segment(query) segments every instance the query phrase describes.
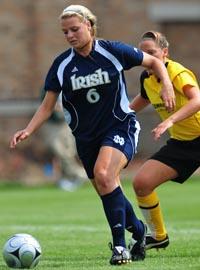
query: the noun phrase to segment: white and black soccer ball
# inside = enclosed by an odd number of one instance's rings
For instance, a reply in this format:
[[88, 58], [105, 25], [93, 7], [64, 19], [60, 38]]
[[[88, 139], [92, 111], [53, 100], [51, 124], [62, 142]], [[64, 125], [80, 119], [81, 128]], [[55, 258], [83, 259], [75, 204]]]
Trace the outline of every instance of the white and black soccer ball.
[[33, 268], [38, 264], [41, 257], [41, 247], [39, 243], [32, 235], [28, 234], [20, 233], [21, 234], [16, 234], [9, 238], [5, 244], [3, 248], [3, 257], [8, 267], [13, 268]]

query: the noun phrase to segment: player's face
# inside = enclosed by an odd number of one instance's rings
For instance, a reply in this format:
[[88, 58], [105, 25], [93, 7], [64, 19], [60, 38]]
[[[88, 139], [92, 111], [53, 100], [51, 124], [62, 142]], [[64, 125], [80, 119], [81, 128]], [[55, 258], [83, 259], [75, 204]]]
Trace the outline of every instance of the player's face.
[[166, 48], [163, 49], [158, 46], [154, 41], [149, 39], [150, 40], [144, 40], [140, 42], [139, 46], [141, 50], [159, 59], [164, 62], [165, 58], [166, 57], [168, 53], [168, 49]]
[[73, 17], [69, 17], [61, 19], [61, 28], [66, 38], [66, 39], [70, 46], [71, 46], [78, 51], [85, 47], [92, 39], [91, 32], [91, 27], [88, 21], [87, 20], [81, 21], [81, 19], [77, 16], [71, 16]]

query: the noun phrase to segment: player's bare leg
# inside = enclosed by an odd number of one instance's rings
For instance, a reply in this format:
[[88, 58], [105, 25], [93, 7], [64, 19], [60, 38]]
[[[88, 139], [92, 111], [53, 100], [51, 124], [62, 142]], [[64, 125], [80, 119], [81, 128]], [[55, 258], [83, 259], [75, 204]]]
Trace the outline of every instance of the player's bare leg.
[[146, 249], [156, 248], [158, 249], [167, 247], [169, 244], [169, 238], [165, 226], [158, 196], [154, 190], [156, 187], [170, 179], [177, 177], [177, 172], [170, 167], [156, 160], [148, 160], [140, 169], [135, 177], [133, 184], [136, 195], [137, 196], [138, 204], [142, 212], [148, 226], [152, 234], [146, 236]]

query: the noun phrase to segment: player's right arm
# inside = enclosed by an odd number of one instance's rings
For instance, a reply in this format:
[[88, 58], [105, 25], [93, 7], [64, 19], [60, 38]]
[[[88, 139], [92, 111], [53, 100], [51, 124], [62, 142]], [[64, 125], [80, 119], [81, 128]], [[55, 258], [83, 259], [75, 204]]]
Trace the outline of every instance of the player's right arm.
[[10, 141], [10, 148], [15, 148], [18, 143], [24, 140], [29, 137], [32, 133], [39, 129], [42, 124], [50, 117], [54, 109], [59, 93], [58, 93], [51, 91], [47, 91], [45, 97], [42, 102], [38, 109], [35, 113], [33, 117], [25, 129], [17, 131], [13, 136]]
[[151, 103], [150, 102], [149, 100], [142, 97], [141, 94], [138, 94], [131, 102], [129, 106], [130, 108], [131, 109], [135, 111], [136, 113], [142, 110], [147, 106]]

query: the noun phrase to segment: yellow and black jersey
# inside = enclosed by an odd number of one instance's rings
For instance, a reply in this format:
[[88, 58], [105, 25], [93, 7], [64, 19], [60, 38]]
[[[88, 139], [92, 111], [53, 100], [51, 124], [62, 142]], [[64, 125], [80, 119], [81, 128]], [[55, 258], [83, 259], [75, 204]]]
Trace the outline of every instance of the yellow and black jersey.
[[[149, 100], [155, 109], [163, 121], [176, 111], [177, 111], [187, 103], [188, 101], [187, 97], [184, 95], [183, 88], [186, 85], [197, 86], [198, 88], [198, 83], [193, 73], [180, 64], [169, 59], [168, 58], [165, 64], [170, 78], [174, 88], [176, 99], [176, 107], [174, 112], [168, 113], [160, 96], [160, 93], [162, 85], [160, 80], [156, 76], [152, 74], [148, 74], [148, 71], [143, 71], [140, 78], [141, 86], [141, 96]], [[200, 136], [200, 111], [190, 117], [184, 120], [180, 121], [176, 123], [169, 129], [170, 137], [179, 140], [192, 140]]]

